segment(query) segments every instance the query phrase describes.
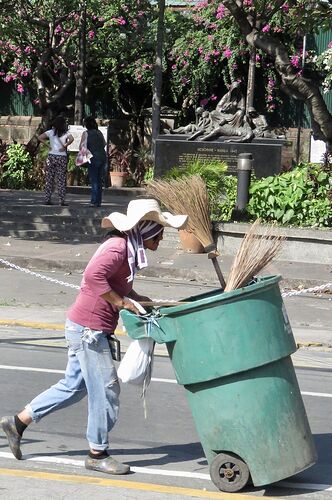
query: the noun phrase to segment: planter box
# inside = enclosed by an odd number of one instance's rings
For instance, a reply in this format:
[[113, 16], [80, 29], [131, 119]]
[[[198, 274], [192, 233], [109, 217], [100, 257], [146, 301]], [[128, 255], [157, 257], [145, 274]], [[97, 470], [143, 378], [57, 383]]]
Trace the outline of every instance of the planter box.
[[[282, 250], [275, 260], [315, 263], [324, 264], [332, 264], [332, 229], [286, 228], [278, 227], [276, 230], [286, 237]], [[234, 255], [239, 247], [244, 235], [251, 225], [242, 223], [214, 223], [214, 229], [219, 251], [223, 254]]]

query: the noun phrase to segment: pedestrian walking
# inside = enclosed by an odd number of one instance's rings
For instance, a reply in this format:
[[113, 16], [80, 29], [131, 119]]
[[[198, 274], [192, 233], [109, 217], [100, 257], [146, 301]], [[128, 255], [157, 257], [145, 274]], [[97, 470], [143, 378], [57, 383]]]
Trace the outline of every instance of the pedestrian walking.
[[45, 204], [50, 205], [52, 204], [51, 198], [55, 182], [56, 181], [58, 191], [59, 203], [62, 207], [66, 205], [65, 200], [67, 176], [67, 162], [68, 164], [67, 148], [74, 140], [73, 136], [68, 131], [68, 127], [66, 119], [62, 116], [59, 116], [54, 119], [52, 128], [38, 136], [38, 140], [49, 147], [48, 157], [46, 161], [45, 178]]
[[68, 362], [64, 378], [56, 384], [37, 396], [17, 415], [1, 417], [0, 426], [6, 435], [12, 452], [19, 461], [22, 457], [20, 446], [23, 433], [28, 426], [55, 411], [73, 404], [88, 395], [88, 409], [87, 438], [90, 448], [85, 461], [85, 468], [112, 474], [127, 474], [130, 469], [128, 465], [120, 463], [108, 454], [109, 442], [108, 435], [118, 418], [120, 386], [108, 341], [113, 335], [118, 321], [120, 309], [126, 309], [138, 314], [138, 310], [129, 298], [139, 302], [151, 299], [140, 295], [133, 290], [133, 281], [137, 270], [147, 266], [146, 249], [156, 251], [162, 238], [164, 227], [169, 226], [179, 229], [186, 226], [187, 215], [173, 215], [167, 212], [162, 212], [157, 201], [153, 199], [141, 199], [131, 201], [128, 206], [126, 215], [115, 212], [102, 220], [102, 227], [111, 229], [110, 237], [98, 248], [85, 269], [79, 293], [75, 302], [69, 310], [65, 327], [65, 335], [68, 347]]
[[83, 132], [81, 139], [79, 148], [81, 149], [84, 145], [93, 155], [88, 166], [88, 171], [91, 188], [91, 194], [90, 207], [100, 207], [102, 200], [102, 187], [104, 174], [107, 161], [107, 157], [105, 149], [106, 143], [102, 132], [98, 130], [98, 126], [96, 120], [90, 116], [85, 118], [84, 125], [87, 130]]

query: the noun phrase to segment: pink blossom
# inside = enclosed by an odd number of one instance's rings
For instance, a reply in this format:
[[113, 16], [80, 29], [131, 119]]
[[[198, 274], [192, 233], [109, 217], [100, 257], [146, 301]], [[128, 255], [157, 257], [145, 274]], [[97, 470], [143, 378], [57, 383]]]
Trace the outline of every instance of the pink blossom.
[[273, 31], [276, 33], [282, 33], [283, 31], [284, 30], [280, 27], [274, 27]]
[[328, 48], [329, 46], [331, 49], [332, 45], [332, 41], [331, 40], [328, 44]]
[[40, 101], [37, 97], [34, 101], [33, 99], [33, 103], [37, 105], [41, 102]]
[[209, 100], [208, 98], [205, 98], [200, 101], [200, 106], [204, 107], [208, 104]]
[[259, 54], [256, 54], [255, 58], [256, 62], [259, 62], [261, 58]]
[[216, 50], [213, 50], [212, 54], [217, 57], [218, 56], [220, 55], [220, 51], [215, 49]]
[[290, 61], [292, 66], [296, 68], [299, 68], [300, 66], [300, 57], [297, 55], [293, 55], [292, 57], [291, 55]]
[[223, 52], [223, 56], [228, 59], [232, 56], [232, 51], [227, 47]]
[[272, 95], [268, 95], [267, 98], [268, 101], [273, 101], [273, 96]]
[[17, 86], [17, 92], [22, 93], [24, 93], [24, 89], [22, 84], [20, 83], [18, 83]]
[[203, 48], [201, 47], [198, 48], [198, 53], [201, 54], [203, 53]]
[[91, 29], [88, 33], [88, 37], [91, 41], [92, 40], [95, 38], [95, 32], [92, 30]]
[[285, 3], [281, 6], [281, 10], [282, 9], [284, 13], [288, 13], [289, 9], [289, 6], [287, 2]]
[[253, 0], [244, 0], [243, 3], [244, 6], [248, 6], [249, 7], [253, 5]]
[[25, 46], [24, 53], [29, 54], [31, 53], [31, 46], [27, 46], [26, 48]]
[[124, 25], [126, 24], [126, 20], [122, 17], [124, 16], [120, 16], [120, 17], [116, 19], [118, 24], [120, 25]]
[[218, 97], [216, 95], [212, 94], [210, 98], [211, 101], [214, 101], [218, 99]]
[[216, 16], [217, 19], [221, 19], [225, 17], [225, 7], [222, 3], [220, 4], [219, 4], [217, 9]]
[[268, 85], [271, 89], [274, 88], [276, 83], [274, 79], [270, 78], [268, 80]]
[[61, 25], [57, 25], [55, 29], [55, 33], [58, 34], [62, 32], [62, 28]]
[[267, 33], [270, 31], [271, 27], [268, 23], [267, 25], [266, 25], [262, 28], [262, 32]]
[[171, 67], [171, 68], [173, 71], [177, 69], [177, 65], [175, 64], [174, 63]]
[[144, 11], [138, 11], [137, 16], [140, 17], [144, 16]]
[[194, 8], [196, 10], [200, 10], [207, 7], [208, 5], [208, 1], [206, 0], [200, 0], [202, 1], [198, 2]]
[[210, 56], [211, 55], [207, 54], [204, 56], [204, 59], [207, 63], [210, 59]]
[[189, 51], [187, 50], [185, 50], [183, 54], [186, 58], [187, 57], [189, 56]]

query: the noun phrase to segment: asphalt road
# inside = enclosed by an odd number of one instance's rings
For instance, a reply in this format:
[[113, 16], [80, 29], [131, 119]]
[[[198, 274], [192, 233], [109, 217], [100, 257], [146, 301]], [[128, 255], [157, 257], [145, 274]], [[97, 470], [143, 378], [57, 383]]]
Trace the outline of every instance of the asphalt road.
[[[156, 486], [191, 488], [199, 491], [216, 492], [209, 478], [207, 463], [198, 439], [191, 413], [186, 400], [184, 389], [175, 383], [172, 367], [168, 358], [156, 357], [152, 382], [147, 394], [147, 418], [145, 419], [140, 393], [134, 386], [122, 385], [120, 420], [111, 434], [113, 456], [133, 466], [133, 474], [125, 478], [135, 488], [135, 482]], [[100, 474], [86, 471], [82, 466], [86, 450], [85, 432], [86, 420], [86, 399], [74, 406], [51, 415], [29, 428], [25, 435], [23, 450], [26, 460], [18, 462], [11, 458], [4, 435], [0, 435], [0, 497], [2, 487], [6, 492], [6, 499], [15, 499], [21, 496], [10, 496], [25, 490], [27, 499], [43, 499], [44, 482], [42, 477], [30, 478], [23, 488], [20, 477], [15, 476], [17, 469], [24, 475], [33, 471], [84, 476], [100, 478]], [[297, 373], [311, 427], [314, 434], [319, 456], [318, 464], [304, 472], [281, 483], [264, 489], [248, 488], [245, 493], [260, 496], [270, 496], [286, 498], [309, 498], [319, 500], [332, 497], [332, 433], [331, 413], [332, 407], [332, 370], [297, 369]], [[0, 364], [1, 414], [14, 414], [35, 395], [57, 381], [65, 367], [66, 353], [64, 349], [45, 348], [6, 343], [1, 344]], [[99, 494], [94, 498], [148, 498], [159, 499], [158, 495], [133, 496], [123, 488], [123, 495], [113, 496]], [[57, 491], [55, 498], [72, 498], [71, 488], [62, 482], [61, 496]], [[88, 498], [90, 485], [80, 485], [80, 497]], [[4, 467], [12, 469], [13, 476], [6, 476], [1, 472]], [[48, 480], [50, 496], [58, 485]], [[15, 488], [12, 482], [14, 476], [17, 480]], [[33, 493], [28, 493], [29, 484]], [[291, 487], [286, 486], [291, 481]], [[175, 494], [170, 498], [177, 498]]]

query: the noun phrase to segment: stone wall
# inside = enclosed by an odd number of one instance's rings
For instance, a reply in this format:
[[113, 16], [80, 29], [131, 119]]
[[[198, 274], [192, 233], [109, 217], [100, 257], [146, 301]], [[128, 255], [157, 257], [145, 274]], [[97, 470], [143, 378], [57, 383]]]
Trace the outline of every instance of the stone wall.
[[37, 128], [40, 123], [41, 119], [40, 117], [28, 116], [0, 116], [0, 139], [8, 143], [12, 143], [14, 141], [19, 143], [26, 144], [33, 136]]
[[[286, 130], [286, 140], [288, 141], [288, 145], [283, 147], [282, 156], [282, 166], [283, 170], [288, 170], [296, 160], [297, 134], [297, 128], [290, 128]], [[308, 162], [310, 158], [310, 149], [311, 129], [301, 129], [300, 155], [300, 161], [304, 162]]]

